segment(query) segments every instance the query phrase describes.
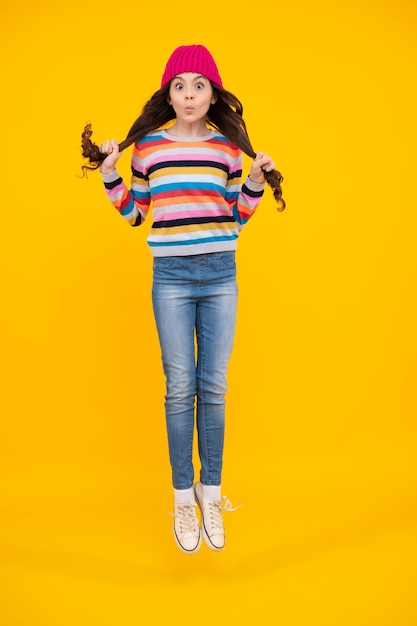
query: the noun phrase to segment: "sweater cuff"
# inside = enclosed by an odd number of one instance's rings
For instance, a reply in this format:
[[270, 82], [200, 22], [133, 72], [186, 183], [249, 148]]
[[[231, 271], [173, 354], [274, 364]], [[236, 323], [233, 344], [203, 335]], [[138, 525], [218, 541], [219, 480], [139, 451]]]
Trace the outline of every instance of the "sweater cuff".
[[101, 176], [104, 183], [110, 183], [115, 181], [119, 179], [121, 177], [116, 169], [113, 172], [109, 173], [103, 173], [100, 171]]
[[248, 175], [245, 182], [245, 186], [250, 190], [256, 192], [260, 192], [264, 190], [266, 183], [267, 182], [261, 183], [257, 183], [252, 181]]

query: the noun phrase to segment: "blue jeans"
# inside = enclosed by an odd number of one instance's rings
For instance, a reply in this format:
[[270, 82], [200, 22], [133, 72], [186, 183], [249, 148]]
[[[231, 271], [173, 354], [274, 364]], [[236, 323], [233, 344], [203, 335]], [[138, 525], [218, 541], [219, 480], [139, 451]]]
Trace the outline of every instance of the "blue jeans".
[[233, 343], [236, 318], [237, 293], [235, 255], [233, 251], [187, 256], [154, 258], [154, 266], [152, 294], [154, 313], [161, 347], [163, 367], [166, 379], [165, 411], [173, 487], [177, 489], [191, 488], [195, 480], [192, 457], [195, 413], [198, 437], [198, 448], [201, 466], [200, 481], [206, 485], [221, 485], [221, 479], [225, 422], [225, 396], [227, 389], [226, 374]]

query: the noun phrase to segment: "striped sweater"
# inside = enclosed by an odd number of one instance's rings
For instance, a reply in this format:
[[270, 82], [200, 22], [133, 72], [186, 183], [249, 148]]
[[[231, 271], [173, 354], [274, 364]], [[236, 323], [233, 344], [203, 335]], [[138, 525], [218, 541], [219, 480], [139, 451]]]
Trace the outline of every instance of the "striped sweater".
[[109, 174], [102, 174], [106, 195], [119, 212], [133, 227], [142, 224], [146, 218], [152, 202], [153, 223], [148, 238], [148, 243], [154, 256], [183, 256], [236, 249], [239, 231], [253, 214], [263, 194], [264, 184], [253, 183], [249, 178], [242, 184], [242, 152], [218, 131], [208, 130], [206, 137], [174, 137], [163, 129], [149, 134], [134, 145], [131, 164], [132, 174], [131, 189], [129, 190], [117, 170]]

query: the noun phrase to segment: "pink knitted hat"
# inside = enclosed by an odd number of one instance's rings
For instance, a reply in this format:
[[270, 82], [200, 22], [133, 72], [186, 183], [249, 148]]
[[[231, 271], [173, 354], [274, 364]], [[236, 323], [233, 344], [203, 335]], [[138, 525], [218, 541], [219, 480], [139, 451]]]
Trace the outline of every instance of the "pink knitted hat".
[[190, 45], [186, 46], [181, 46], [175, 49], [171, 55], [168, 61], [162, 78], [161, 89], [176, 76], [184, 72], [190, 72], [199, 73], [203, 75], [211, 81], [222, 87], [222, 82], [215, 62], [209, 51], [202, 45]]

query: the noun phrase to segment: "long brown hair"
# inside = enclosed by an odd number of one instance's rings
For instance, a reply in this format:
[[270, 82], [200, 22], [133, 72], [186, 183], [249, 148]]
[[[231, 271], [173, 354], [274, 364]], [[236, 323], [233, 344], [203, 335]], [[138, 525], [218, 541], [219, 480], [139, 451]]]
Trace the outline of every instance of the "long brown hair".
[[[220, 132], [251, 158], [255, 158], [256, 154], [251, 144], [243, 117], [243, 107], [239, 99], [230, 92], [211, 82], [217, 101], [209, 107], [206, 118], [209, 125]], [[168, 101], [169, 83], [155, 93], [145, 105], [141, 114], [132, 125], [126, 137], [118, 146], [121, 151], [151, 132], [160, 128], [175, 118], [175, 113]], [[81, 145], [83, 157], [89, 160], [89, 165], [82, 165], [83, 175], [85, 175], [87, 170], [94, 170], [100, 167], [107, 155], [100, 152], [99, 147], [91, 141], [92, 127], [89, 122], [84, 128]], [[282, 195], [281, 185], [283, 178], [278, 169], [270, 172], [264, 171], [264, 175], [273, 192], [278, 211], [283, 211], [286, 205]]]

